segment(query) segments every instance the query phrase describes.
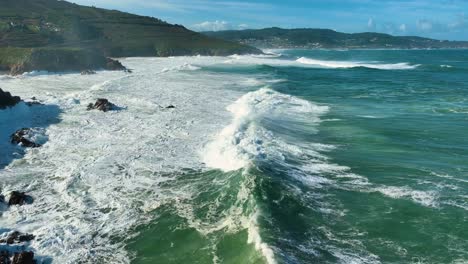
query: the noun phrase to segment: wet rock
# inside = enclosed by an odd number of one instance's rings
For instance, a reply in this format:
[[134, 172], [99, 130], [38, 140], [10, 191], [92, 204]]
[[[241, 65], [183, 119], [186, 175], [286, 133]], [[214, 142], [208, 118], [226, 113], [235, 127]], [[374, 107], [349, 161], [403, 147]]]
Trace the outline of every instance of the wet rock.
[[7, 251], [0, 251], [0, 264], [10, 264], [10, 253]]
[[96, 72], [92, 70], [83, 70], [85, 71], [81, 71], [81, 75], [92, 75], [96, 74]]
[[15, 253], [14, 255], [11, 263], [14, 264], [35, 264], [36, 262], [34, 259], [34, 253], [30, 251], [21, 251], [23, 252]]
[[44, 105], [35, 97], [31, 97], [31, 99], [30, 99], [31, 101], [25, 101], [26, 104], [31, 107], [31, 106], [40, 105]]
[[0, 109], [5, 109], [9, 107], [13, 107], [14, 106], [21, 101], [21, 98], [17, 96], [12, 96], [11, 93], [4, 91], [0, 88]]
[[114, 60], [109, 58], [106, 58], [106, 70], [127, 70], [118, 60]]
[[125, 69], [124, 72], [127, 73], [132, 73], [134, 72], [130, 69]]
[[165, 108], [167, 109], [172, 109], [176, 108], [174, 105], [170, 105]]
[[23, 128], [19, 130], [18, 130], [13, 134], [11, 136], [11, 143], [14, 144], [18, 144], [24, 147], [33, 148], [41, 147], [41, 145], [34, 142], [30, 139], [32, 135], [33, 131], [29, 128]]
[[8, 236], [6, 238], [2, 239], [0, 239], [0, 243], [5, 243], [10, 245], [12, 244], [16, 244], [24, 242], [28, 242], [34, 239], [35, 237], [34, 235], [30, 234], [24, 234], [20, 232], [16, 231], [9, 233]]
[[0, 194], [0, 203], [4, 203], [5, 201], [5, 200], [4, 196]]
[[29, 106], [29, 107], [39, 105], [43, 105], [41, 102], [37, 101], [28, 101], [24, 103]]
[[9, 206], [16, 205], [21, 205], [28, 204], [32, 203], [33, 199], [32, 197], [28, 195], [23, 192], [13, 191], [10, 196], [8, 204]]
[[106, 99], [102, 98], [100, 98], [93, 104], [89, 104], [87, 108], [87, 110], [99, 110], [105, 112], [115, 109], [115, 105], [110, 102]]

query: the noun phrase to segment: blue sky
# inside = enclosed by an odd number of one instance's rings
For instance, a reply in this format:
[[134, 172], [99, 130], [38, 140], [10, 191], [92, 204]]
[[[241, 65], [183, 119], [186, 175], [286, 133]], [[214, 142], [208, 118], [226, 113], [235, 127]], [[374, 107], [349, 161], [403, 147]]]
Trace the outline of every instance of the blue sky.
[[461, 40], [468, 40], [468, 0], [335, 0], [191, 0], [70, 0], [76, 3], [120, 10], [138, 14], [157, 17], [171, 23], [181, 24], [196, 31], [254, 28], [260, 28], [276, 26], [286, 28], [308, 27], [315, 28], [328, 28], [347, 33], [373, 31], [401, 35], [416, 35], [440, 39]]

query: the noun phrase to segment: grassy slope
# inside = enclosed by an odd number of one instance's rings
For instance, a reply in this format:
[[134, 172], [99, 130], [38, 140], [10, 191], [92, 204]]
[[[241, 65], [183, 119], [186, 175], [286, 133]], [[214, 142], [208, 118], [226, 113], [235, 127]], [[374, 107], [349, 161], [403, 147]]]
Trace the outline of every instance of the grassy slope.
[[259, 53], [259, 50], [238, 43], [212, 38], [189, 30], [179, 25], [172, 25], [155, 18], [139, 16], [117, 11], [81, 6], [64, 1], [50, 0], [0, 0], [0, 69], [6, 67], [5, 63], [19, 63], [31, 52], [31, 48], [38, 48], [57, 49], [61, 52], [65, 49], [80, 49], [98, 52], [106, 56], [116, 57], [133, 56], [157, 56], [190, 55], [200, 54], [205, 55], [224, 55], [238, 53]]
[[357, 48], [361, 47], [376, 48], [447, 48], [468, 47], [468, 42], [452, 41], [442, 41], [419, 37], [399, 37], [386, 34], [368, 32], [364, 33], [347, 34], [325, 29], [293, 29], [265, 28], [267, 29], [252, 30], [209, 32], [205, 32], [205, 35], [230, 40], [266, 48], [293, 47], [313, 47], [336, 48]]

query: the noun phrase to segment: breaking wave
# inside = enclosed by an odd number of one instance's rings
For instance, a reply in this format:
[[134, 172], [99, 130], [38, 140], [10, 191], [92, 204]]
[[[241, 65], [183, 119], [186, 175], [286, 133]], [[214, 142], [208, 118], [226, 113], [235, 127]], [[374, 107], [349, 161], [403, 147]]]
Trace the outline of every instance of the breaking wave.
[[296, 61], [303, 64], [310, 65], [315, 65], [328, 68], [354, 68], [361, 67], [374, 69], [389, 70], [404, 70], [415, 69], [420, 65], [411, 65], [405, 62], [403, 63], [387, 64], [383, 64], [364, 62], [342, 61], [335, 61], [319, 60], [302, 57], [296, 60]]

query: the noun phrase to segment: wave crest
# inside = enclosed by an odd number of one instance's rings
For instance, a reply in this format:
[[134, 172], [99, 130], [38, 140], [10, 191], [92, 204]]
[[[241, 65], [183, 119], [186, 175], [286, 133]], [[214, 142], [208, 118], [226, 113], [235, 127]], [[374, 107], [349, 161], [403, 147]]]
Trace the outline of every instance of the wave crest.
[[279, 156], [276, 158], [281, 158], [280, 154], [275, 152], [274, 148], [267, 148], [266, 146], [275, 140], [273, 133], [257, 124], [261, 119], [279, 117], [286, 119], [300, 118], [301, 113], [307, 115], [308, 122], [320, 122], [319, 116], [327, 112], [329, 107], [315, 105], [307, 101], [291, 96], [279, 93], [267, 88], [263, 88], [258, 91], [247, 93], [227, 108], [234, 116], [233, 121], [220, 132], [211, 143], [209, 143], [202, 154], [203, 160], [208, 167], [216, 168], [225, 171], [237, 170], [246, 167], [250, 161], [268, 156]]
[[362, 67], [375, 69], [388, 70], [403, 70], [414, 69], [421, 65], [411, 65], [405, 62], [401, 63], [389, 64], [383, 64], [364, 62], [342, 61], [332, 61], [320, 60], [303, 57], [300, 58], [295, 61], [302, 64], [315, 65], [328, 68], [353, 68]]

